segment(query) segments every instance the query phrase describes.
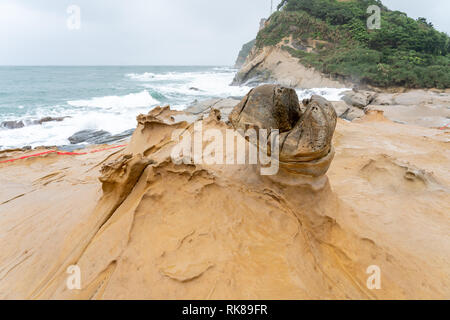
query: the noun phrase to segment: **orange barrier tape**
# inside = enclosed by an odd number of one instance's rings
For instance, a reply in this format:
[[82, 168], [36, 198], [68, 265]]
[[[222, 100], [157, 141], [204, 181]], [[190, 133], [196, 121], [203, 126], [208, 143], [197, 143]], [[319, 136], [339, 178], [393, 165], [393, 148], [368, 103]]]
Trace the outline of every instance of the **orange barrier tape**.
[[109, 150], [114, 149], [125, 147], [128, 145], [118, 145], [120, 146], [115, 146], [106, 148], [93, 150], [88, 152], [83, 152], [79, 153], [75, 152], [61, 152], [56, 150], [52, 150], [40, 153], [24, 156], [17, 158], [1, 161], [0, 160], [0, 164], [3, 163], [7, 163], [25, 159], [35, 157], [37, 157], [49, 154], [55, 153], [58, 155], [73, 155], [71, 156], [80, 155], [85, 155]]

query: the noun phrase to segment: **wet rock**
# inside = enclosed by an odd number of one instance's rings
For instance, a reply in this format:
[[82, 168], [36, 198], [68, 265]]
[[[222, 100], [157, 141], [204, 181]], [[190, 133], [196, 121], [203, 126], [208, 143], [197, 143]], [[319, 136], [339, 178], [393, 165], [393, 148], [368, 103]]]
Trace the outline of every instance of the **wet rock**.
[[23, 128], [25, 125], [24, 121], [20, 120], [18, 121], [3, 121], [0, 125], [0, 127], [8, 129], [14, 129]]
[[83, 130], [76, 133], [67, 139], [69, 140], [71, 144], [77, 144], [85, 142], [90, 143], [95, 143], [99, 140], [103, 138], [111, 136], [112, 135], [108, 132], [101, 130], [100, 131], [94, 130]]
[[68, 138], [71, 144], [89, 143], [90, 144], [105, 144], [121, 140], [128, 137], [132, 135], [135, 129], [131, 129], [116, 135], [112, 135], [108, 132], [103, 130], [83, 130], [76, 133]]
[[67, 116], [63, 116], [65, 117], [44, 117], [38, 120], [19, 120], [5, 121], [0, 124], [0, 127], [8, 129], [17, 129], [22, 128], [29, 125], [41, 125], [44, 123], [57, 121], [55, 122], [60, 122], [67, 118], [71, 118]]

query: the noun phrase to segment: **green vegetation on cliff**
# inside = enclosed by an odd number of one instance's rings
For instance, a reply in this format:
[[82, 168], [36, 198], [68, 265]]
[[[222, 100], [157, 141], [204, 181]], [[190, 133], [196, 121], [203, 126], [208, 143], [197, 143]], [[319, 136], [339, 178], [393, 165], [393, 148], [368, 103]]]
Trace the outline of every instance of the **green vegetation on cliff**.
[[[398, 86], [414, 88], [450, 88], [450, 39], [447, 34], [437, 31], [425, 18], [413, 19], [398, 11], [390, 11], [377, 0], [355, 0], [346, 2], [334, 0], [283, 0], [278, 10], [271, 17], [267, 26], [258, 33], [256, 47], [276, 45], [288, 37], [292, 37], [292, 42], [285, 40], [286, 44], [283, 48], [287, 50], [294, 56], [300, 59], [302, 63], [338, 78], [344, 78], [357, 82], [381, 87]], [[371, 4], [381, 7], [381, 29], [367, 29], [367, 21], [371, 14], [366, 11]]]

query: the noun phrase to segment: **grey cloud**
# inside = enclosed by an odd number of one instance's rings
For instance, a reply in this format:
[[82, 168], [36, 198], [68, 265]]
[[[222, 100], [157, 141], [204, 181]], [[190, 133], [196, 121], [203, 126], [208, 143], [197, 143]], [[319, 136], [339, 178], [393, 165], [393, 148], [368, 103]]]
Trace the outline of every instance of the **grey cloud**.
[[[252, 39], [256, 34], [260, 19], [269, 15], [270, 7], [270, 0], [137, 0], [130, 1], [120, 0], [43, 0], [39, 1], [25, 0], [0, 0], [0, 64], [5, 65], [103, 65], [107, 64], [188, 65], [232, 65], [242, 44]], [[388, 7], [406, 12], [413, 17], [424, 16], [441, 30], [450, 33], [450, 20], [446, 16], [450, 8], [450, 2], [446, 0], [423, 1], [385, 0], [384, 2]], [[67, 7], [72, 4], [78, 5], [81, 9], [81, 30], [71, 31], [66, 28]], [[275, 5], [280, 1], [274, 0]]]

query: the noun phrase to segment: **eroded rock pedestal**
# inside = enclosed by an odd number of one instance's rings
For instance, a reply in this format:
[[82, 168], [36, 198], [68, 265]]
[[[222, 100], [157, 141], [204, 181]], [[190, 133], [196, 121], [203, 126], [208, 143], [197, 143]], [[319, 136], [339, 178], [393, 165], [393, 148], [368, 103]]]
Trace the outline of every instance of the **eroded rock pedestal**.
[[263, 85], [250, 91], [240, 104], [235, 107], [229, 118], [234, 128], [245, 130], [249, 128], [273, 130], [278, 129], [280, 134], [279, 151], [279, 162], [281, 171], [275, 179], [292, 175], [290, 179], [305, 177], [322, 177], [327, 171], [334, 156], [334, 151], [332, 147], [332, 141], [337, 119], [336, 113], [331, 103], [322, 97], [313, 95], [311, 99], [305, 100], [300, 104], [295, 90], [275, 85]]

